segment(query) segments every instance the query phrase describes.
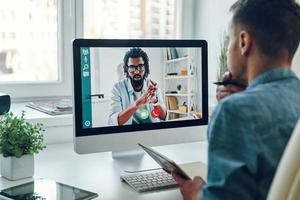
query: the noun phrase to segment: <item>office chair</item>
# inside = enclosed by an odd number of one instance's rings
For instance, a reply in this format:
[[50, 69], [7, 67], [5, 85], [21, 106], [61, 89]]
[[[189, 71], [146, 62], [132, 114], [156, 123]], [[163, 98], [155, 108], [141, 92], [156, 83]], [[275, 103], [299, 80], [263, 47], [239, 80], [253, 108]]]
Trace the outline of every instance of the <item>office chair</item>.
[[268, 200], [300, 200], [300, 144], [299, 146], [300, 138], [300, 118], [293, 132], [285, 150], [281, 159], [275, 175], [270, 188], [268, 195]]

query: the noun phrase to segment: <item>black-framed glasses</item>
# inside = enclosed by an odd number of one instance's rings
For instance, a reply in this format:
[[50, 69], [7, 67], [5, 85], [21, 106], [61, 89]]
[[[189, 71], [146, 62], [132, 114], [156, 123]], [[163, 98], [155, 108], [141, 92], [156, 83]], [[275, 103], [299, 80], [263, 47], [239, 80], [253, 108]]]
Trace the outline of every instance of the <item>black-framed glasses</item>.
[[135, 72], [136, 70], [140, 72], [145, 70], [145, 66], [142, 64], [141, 64], [137, 66], [132, 65], [128, 66], [128, 72]]

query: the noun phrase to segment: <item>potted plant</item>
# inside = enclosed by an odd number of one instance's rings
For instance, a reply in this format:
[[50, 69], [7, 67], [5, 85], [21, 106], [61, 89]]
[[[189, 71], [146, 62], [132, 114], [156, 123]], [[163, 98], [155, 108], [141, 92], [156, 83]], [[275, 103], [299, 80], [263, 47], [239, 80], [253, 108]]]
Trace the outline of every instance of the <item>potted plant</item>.
[[220, 54], [218, 56], [219, 65], [217, 78], [218, 78], [219, 81], [221, 81], [223, 74], [228, 71], [227, 62], [227, 50], [229, 42], [228, 35], [225, 30], [221, 35], [220, 40]]
[[25, 112], [23, 111], [20, 117], [15, 116], [10, 112], [5, 114], [0, 120], [0, 144], [1, 164], [1, 175], [6, 178], [10, 180], [15, 180], [28, 177], [32, 177], [34, 173], [34, 158], [33, 154], [37, 153], [45, 148], [43, 144], [43, 133], [42, 124], [38, 123], [34, 125], [29, 123], [24, 120]]
[[177, 93], [180, 94], [181, 92], [182, 85], [180, 84], [178, 84], [177, 87]]

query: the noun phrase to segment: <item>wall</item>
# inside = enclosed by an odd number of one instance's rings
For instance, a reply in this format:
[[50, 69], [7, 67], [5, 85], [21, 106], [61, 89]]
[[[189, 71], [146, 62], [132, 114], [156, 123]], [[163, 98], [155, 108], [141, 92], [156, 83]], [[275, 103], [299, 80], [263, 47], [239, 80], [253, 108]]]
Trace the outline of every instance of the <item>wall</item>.
[[194, 38], [199, 39], [204, 39], [208, 41], [208, 61], [209, 83], [209, 88], [210, 106], [216, 103], [215, 98], [215, 94], [216, 86], [212, 83], [217, 80], [218, 56], [220, 50], [219, 45], [222, 33], [227, 30], [227, 26], [230, 20], [230, 16], [229, 9], [231, 5], [236, 1], [234, 0], [200, 0], [195, 2], [196, 6], [195, 19], [196, 17], [195, 26], [196, 26]]
[[[195, 20], [195, 32], [193, 37], [196, 39], [204, 39], [208, 41], [208, 61], [209, 83], [209, 88], [210, 106], [212, 106], [216, 103], [215, 96], [216, 86], [211, 83], [217, 80], [218, 59], [218, 55], [220, 51], [220, 39], [222, 32], [226, 31], [231, 17], [229, 10], [230, 6], [237, 0], [199, 0], [195, 2], [195, 10], [194, 14]], [[300, 50], [299, 48], [297, 52], [293, 62], [293, 69], [297, 74], [300, 78]]]
[[299, 46], [297, 51], [294, 57], [293, 61], [292, 68], [294, 71], [298, 76], [300, 79], [300, 46]]

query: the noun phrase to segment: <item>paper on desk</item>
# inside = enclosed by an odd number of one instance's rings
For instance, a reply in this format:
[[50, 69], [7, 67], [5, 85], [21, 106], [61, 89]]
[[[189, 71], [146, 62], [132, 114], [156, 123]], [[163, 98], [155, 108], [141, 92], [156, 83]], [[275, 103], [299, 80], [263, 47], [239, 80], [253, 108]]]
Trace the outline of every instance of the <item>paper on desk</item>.
[[201, 162], [195, 162], [191, 163], [181, 164], [179, 166], [192, 178], [196, 176], [200, 176], [206, 183], [207, 181], [207, 165]]

